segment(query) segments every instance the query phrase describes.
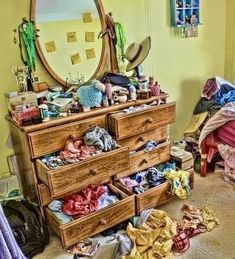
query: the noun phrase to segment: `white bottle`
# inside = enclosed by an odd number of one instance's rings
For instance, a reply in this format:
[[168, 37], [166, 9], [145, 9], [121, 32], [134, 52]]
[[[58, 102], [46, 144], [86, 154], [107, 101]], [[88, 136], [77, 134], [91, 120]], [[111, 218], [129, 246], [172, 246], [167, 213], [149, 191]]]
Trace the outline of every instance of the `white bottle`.
[[46, 104], [42, 104], [37, 107], [39, 108], [42, 120], [44, 122], [49, 120], [49, 115], [48, 106]]

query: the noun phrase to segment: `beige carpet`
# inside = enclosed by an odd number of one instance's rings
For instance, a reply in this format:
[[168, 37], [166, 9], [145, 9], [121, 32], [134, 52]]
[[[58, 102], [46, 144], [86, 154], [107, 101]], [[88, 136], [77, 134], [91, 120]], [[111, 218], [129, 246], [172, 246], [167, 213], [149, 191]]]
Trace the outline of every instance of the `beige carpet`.
[[[195, 176], [194, 188], [190, 196], [187, 200], [183, 201], [176, 198], [159, 208], [167, 212], [178, 220], [182, 218], [181, 206], [186, 202], [194, 205], [198, 207], [208, 206], [215, 209], [220, 220], [220, 226], [212, 231], [204, 234], [201, 234], [190, 239], [191, 244], [189, 250], [179, 256], [180, 259], [235, 259], [235, 187], [223, 181], [221, 173], [217, 172], [215, 173], [208, 173], [207, 178], [201, 178], [197, 173]], [[61, 259], [73, 258], [73, 256], [62, 249], [59, 241], [56, 236], [52, 236], [50, 243], [42, 254], [36, 256], [34, 259], [52, 259], [56, 258]], [[114, 241], [108, 243], [104, 243], [110, 240], [110, 236], [105, 239], [99, 237], [102, 243], [97, 254], [94, 258], [97, 259], [111, 259], [116, 242]], [[174, 259], [178, 257], [178, 255], [174, 255]]]

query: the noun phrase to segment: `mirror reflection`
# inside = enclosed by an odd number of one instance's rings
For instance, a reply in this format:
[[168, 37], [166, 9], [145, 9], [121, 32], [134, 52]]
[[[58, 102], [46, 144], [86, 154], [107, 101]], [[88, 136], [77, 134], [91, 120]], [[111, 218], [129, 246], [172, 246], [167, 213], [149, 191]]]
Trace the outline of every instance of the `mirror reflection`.
[[37, 0], [35, 7], [35, 22], [40, 36], [38, 40], [42, 54], [44, 57], [47, 66], [60, 78], [69, 84], [76, 83], [76, 80], [83, 75], [86, 82], [92, 77], [98, 66], [101, 58], [102, 50], [102, 40], [97, 37], [99, 33], [102, 29], [98, 9], [94, 0]]

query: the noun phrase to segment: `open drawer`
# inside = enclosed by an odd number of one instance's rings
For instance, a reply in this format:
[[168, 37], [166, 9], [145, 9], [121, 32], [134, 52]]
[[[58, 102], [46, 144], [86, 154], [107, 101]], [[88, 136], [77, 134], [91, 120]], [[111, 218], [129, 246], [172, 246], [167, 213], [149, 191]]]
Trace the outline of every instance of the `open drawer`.
[[108, 126], [109, 131], [113, 133], [118, 141], [132, 136], [146, 132], [159, 127], [164, 126], [175, 121], [176, 113], [175, 107], [175, 103], [168, 103], [170, 104], [165, 104], [157, 106], [153, 106], [142, 111], [135, 112], [131, 113], [118, 112], [118, 113], [109, 114], [107, 118]]
[[130, 168], [129, 170], [125, 170], [121, 172], [116, 174], [115, 178], [118, 179], [129, 175], [135, 172], [144, 170], [152, 166], [168, 161], [170, 158], [170, 143], [171, 142], [167, 141], [158, 145], [157, 147], [150, 151], [146, 151], [142, 150], [134, 153], [130, 155]]
[[[136, 214], [138, 214], [145, 209], [153, 208], [167, 202], [171, 199], [172, 196], [170, 191], [171, 187], [169, 182], [167, 181], [162, 184], [158, 186], [154, 187], [151, 188], [143, 193], [139, 194], [135, 194], [136, 207]], [[117, 188], [121, 190], [131, 196], [132, 195], [134, 194], [132, 191], [120, 183], [120, 182], [117, 181], [113, 183]]]
[[127, 138], [120, 140], [118, 140], [118, 144], [122, 146], [128, 146], [129, 148], [129, 150], [135, 150], [140, 148], [147, 142], [151, 140], [155, 140], [156, 142], [165, 141], [168, 139], [168, 126], [164, 126], [157, 128], [140, 134]]
[[135, 202], [134, 195], [129, 196], [123, 192], [113, 185], [109, 184], [108, 186], [112, 192], [116, 194], [120, 199], [119, 201], [102, 209], [83, 217], [72, 221], [66, 224], [61, 224], [54, 214], [47, 208], [45, 208], [45, 212], [48, 224], [51, 228], [61, 239], [63, 246], [67, 247], [87, 238], [95, 235], [136, 215], [135, 214]]
[[56, 169], [50, 169], [39, 159], [36, 160], [37, 175], [41, 182], [48, 186], [50, 193], [51, 197], [55, 198], [67, 193], [80, 190], [88, 186], [90, 183], [95, 184], [117, 173], [121, 173], [125, 170], [129, 170], [129, 152], [127, 147], [120, 147], [112, 151], [106, 153], [102, 153], [79, 162], [72, 164], [63, 166]]

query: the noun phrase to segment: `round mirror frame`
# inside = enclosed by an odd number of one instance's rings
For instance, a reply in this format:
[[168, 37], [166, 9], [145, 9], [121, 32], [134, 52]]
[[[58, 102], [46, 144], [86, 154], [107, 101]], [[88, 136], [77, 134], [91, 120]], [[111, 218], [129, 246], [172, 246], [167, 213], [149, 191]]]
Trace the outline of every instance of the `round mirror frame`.
[[[96, 69], [96, 70], [90, 79], [97, 78], [97, 79], [101, 78], [106, 71], [107, 65], [108, 65], [109, 49], [108, 37], [107, 32], [102, 38], [102, 49], [99, 63]], [[37, 36], [35, 42], [37, 53], [42, 63], [46, 69], [49, 74], [60, 84], [64, 86], [69, 86], [69, 84], [58, 75], [52, 68], [47, 61], [43, 53], [38, 37]], [[103, 6], [101, 0], [94, 0], [96, 6], [98, 11], [101, 24], [101, 30], [103, 33], [106, 29], [105, 14]], [[36, 21], [36, 1], [38, 0], [31, 0], [30, 11], [30, 18], [34, 25], [36, 30], [37, 25], [35, 21]]]

